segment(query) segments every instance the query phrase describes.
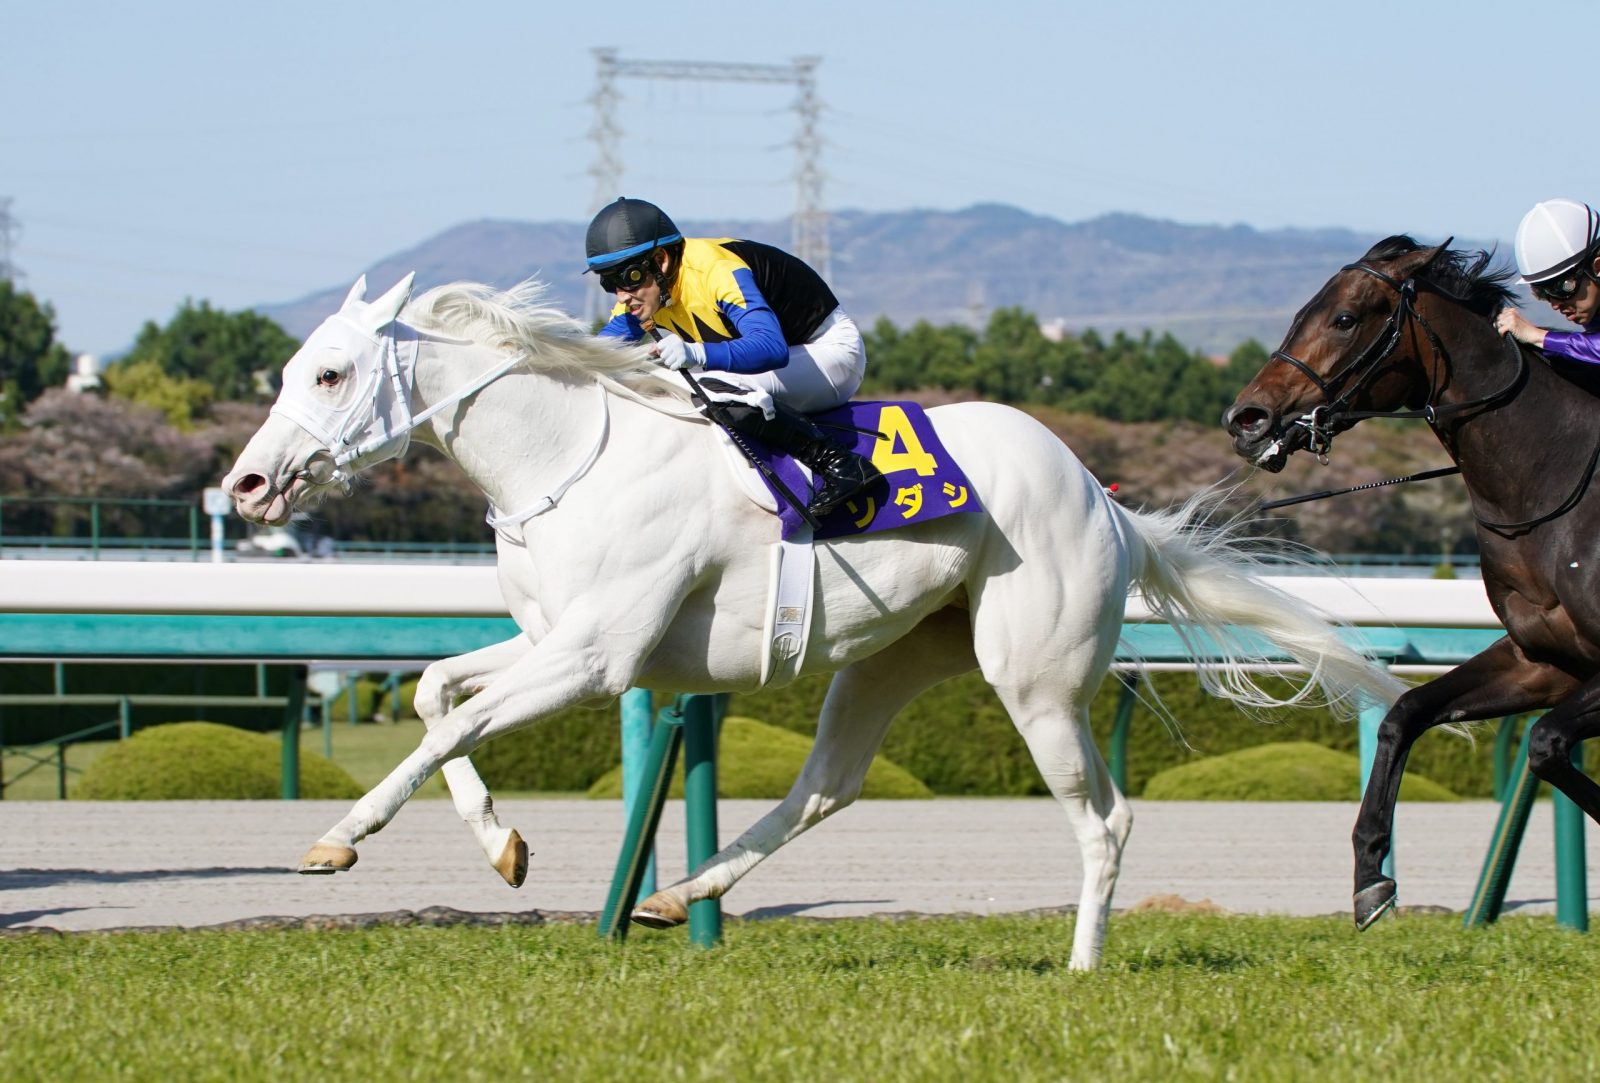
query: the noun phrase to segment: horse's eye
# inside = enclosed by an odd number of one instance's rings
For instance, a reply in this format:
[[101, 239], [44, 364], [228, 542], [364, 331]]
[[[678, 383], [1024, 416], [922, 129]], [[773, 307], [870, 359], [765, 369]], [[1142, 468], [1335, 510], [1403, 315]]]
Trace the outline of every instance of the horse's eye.
[[339, 381], [341, 377], [339, 371], [329, 368], [324, 370], [319, 374], [317, 382], [319, 386], [331, 387], [336, 385]]
[[1335, 328], [1342, 331], [1348, 331], [1353, 329], [1357, 325], [1358, 321], [1356, 316], [1349, 312], [1341, 312], [1334, 317], [1332, 323]]

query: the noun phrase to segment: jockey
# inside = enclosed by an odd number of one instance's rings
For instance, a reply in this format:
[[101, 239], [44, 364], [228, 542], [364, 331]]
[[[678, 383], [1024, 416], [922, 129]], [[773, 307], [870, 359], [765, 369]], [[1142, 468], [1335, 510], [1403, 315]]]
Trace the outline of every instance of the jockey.
[[1513, 244], [1522, 282], [1566, 319], [1583, 329], [1575, 332], [1548, 331], [1534, 325], [1508, 306], [1496, 318], [1497, 329], [1549, 354], [1592, 364], [1600, 363], [1600, 267], [1600, 215], [1585, 203], [1559, 198], [1538, 203], [1522, 218]]
[[807, 511], [820, 517], [882, 476], [869, 460], [827, 437], [806, 415], [846, 403], [862, 382], [866, 360], [862, 335], [820, 276], [802, 260], [774, 247], [746, 240], [685, 238], [665, 213], [649, 202], [624, 197], [602, 209], [591, 222], [586, 235], [587, 270], [598, 273], [601, 287], [618, 298], [609, 321], [598, 333], [633, 340], [656, 337], [651, 356], [666, 369], [708, 371], [757, 402], [718, 399], [730, 424], [742, 434], [791, 455], [811, 469], [821, 485], [811, 497]]

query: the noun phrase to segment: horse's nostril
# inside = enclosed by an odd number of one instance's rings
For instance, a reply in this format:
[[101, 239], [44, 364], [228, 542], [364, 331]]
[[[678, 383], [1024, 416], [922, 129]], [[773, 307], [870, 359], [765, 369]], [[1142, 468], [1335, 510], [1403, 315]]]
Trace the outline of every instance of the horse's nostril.
[[1225, 422], [1229, 432], [1235, 435], [1255, 434], [1263, 431], [1270, 421], [1270, 414], [1265, 410], [1255, 405], [1242, 405], [1230, 410]]
[[251, 473], [241, 476], [232, 487], [232, 493], [236, 496], [245, 496], [249, 495], [266, 484], [266, 480], [263, 475]]

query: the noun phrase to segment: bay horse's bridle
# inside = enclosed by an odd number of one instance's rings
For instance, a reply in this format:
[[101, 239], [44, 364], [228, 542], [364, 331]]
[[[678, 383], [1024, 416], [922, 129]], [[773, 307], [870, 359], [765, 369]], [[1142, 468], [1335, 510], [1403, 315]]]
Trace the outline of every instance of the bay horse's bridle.
[[[1466, 402], [1437, 406], [1432, 403], [1433, 390], [1422, 409], [1402, 411], [1355, 411], [1348, 408], [1354, 397], [1369, 386], [1382, 364], [1397, 348], [1409, 320], [1415, 320], [1427, 336], [1434, 359], [1447, 355], [1440, 339], [1414, 304], [1419, 287], [1425, 287], [1454, 302], [1463, 303], [1467, 300], [1416, 274], [1402, 281], [1359, 260], [1341, 269], [1362, 271], [1396, 291], [1398, 303], [1375, 339], [1350, 362], [1328, 378], [1319, 377], [1307, 364], [1280, 349], [1268, 358], [1291, 365], [1309, 379], [1321, 392], [1325, 402], [1289, 424], [1308, 431], [1308, 448], [1326, 464], [1337, 424], [1346, 427], [1367, 418], [1422, 418], [1437, 431], [1442, 420], [1472, 410], [1494, 406], [1516, 394], [1528, 373], [1528, 358], [1511, 335], [1502, 336], [1518, 360], [1516, 371], [1506, 386]], [[1474, 519], [1482, 526], [1504, 537], [1513, 537], [1567, 513], [1583, 497], [1600, 463], [1599, 441], [1569, 495], [1548, 512], [1517, 522], [1489, 521], [1474, 513]], [[1281, 436], [1263, 455], [1270, 455], [1281, 446]], [[1336, 396], [1333, 391], [1348, 380], [1350, 384]], [[1417, 477], [1441, 476], [1441, 472], [1431, 471]]]
[[[1350, 403], [1375, 380], [1384, 361], [1390, 357], [1403, 338], [1408, 323], [1414, 320], [1426, 334], [1435, 360], [1445, 353], [1441, 340], [1414, 304], [1420, 287], [1462, 304], [1466, 299], [1443, 289], [1439, 284], [1413, 274], [1402, 281], [1362, 261], [1343, 266], [1342, 271], [1356, 270], [1375, 278], [1396, 292], [1397, 304], [1374, 339], [1349, 362], [1326, 379], [1283, 349], [1275, 350], [1268, 359], [1290, 365], [1307, 378], [1322, 394], [1324, 402], [1288, 424], [1308, 432], [1307, 448], [1325, 464], [1336, 432], [1363, 420], [1375, 417], [1424, 419], [1435, 429], [1441, 419], [1478, 408], [1493, 405], [1513, 394], [1526, 374], [1527, 358], [1513, 341], [1510, 345], [1519, 362], [1517, 371], [1507, 385], [1478, 399], [1438, 407], [1430, 400], [1419, 410], [1393, 411], [1351, 411]], [[1269, 455], [1281, 447], [1281, 438], [1263, 454]]]

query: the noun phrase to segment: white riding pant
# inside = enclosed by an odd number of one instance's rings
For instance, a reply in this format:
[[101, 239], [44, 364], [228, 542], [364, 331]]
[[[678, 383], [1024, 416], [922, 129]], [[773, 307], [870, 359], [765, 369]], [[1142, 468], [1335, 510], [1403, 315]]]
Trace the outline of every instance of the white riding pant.
[[706, 374], [714, 378], [764, 392], [778, 402], [800, 413], [809, 414], [833, 408], [849, 400], [859, 387], [864, 377], [866, 362], [864, 341], [856, 323], [840, 308], [836, 308], [822, 323], [808, 342], [790, 348], [786, 366], [758, 373], [714, 372]]

